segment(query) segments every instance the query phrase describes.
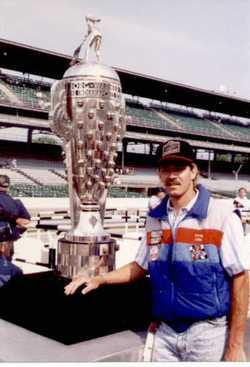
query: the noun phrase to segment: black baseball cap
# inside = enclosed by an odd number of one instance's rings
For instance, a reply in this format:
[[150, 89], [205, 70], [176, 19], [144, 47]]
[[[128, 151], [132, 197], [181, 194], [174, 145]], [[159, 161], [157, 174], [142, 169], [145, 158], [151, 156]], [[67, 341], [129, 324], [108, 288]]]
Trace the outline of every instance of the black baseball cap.
[[8, 188], [10, 185], [10, 178], [6, 175], [0, 175], [0, 187], [4, 188]]
[[189, 164], [195, 162], [196, 158], [195, 153], [189, 143], [183, 140], [168, 140], [167, 142], [163, 144], [161, 148], [161, 152], [159, 161], [159, 165], [170, 162], [181, 162]]

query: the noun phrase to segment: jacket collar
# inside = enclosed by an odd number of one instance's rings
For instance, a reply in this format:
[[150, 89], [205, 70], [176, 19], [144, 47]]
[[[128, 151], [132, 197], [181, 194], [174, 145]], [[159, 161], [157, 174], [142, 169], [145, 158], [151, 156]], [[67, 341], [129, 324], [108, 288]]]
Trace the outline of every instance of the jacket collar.
[[[197, 199], [195, 203], [192, 208], [191, 208], [187, 214], [187, 216], [196, 218], [200, 220], [205, 219], [207, 216], [208, 207], [210, 196], [211, 196], [209, 192], [206, 188], [199, 184], [197, 187], [199, 191], [199, 194]], [[167, 217], [168, 213], [167, 212], [167, 202], [169, 198], [169, 196], [165, 196], [165, 197], [157, 207], [149, 211], [148, 215], [151, 217], [161, 219], [164, 217]]]

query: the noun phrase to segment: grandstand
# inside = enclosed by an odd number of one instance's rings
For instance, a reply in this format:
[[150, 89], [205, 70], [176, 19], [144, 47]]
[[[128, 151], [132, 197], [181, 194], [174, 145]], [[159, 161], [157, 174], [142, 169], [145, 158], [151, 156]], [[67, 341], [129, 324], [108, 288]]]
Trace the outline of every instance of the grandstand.
[[[135, 195], [135, 192], [146, 194], [148, 188], [158, 184], [154, 169], [154, 155], [158, 144], [170, 138], [184, 138], [193, 144], [198, 156], [203, 151], [208, 158], [199, 159], [199, 163], [204, 175], [208, 176], [207, 185], [220, 192], [221, 174], [232, 183], [226, 191], [235, 191], [235, 178], [232, 172], [242, 164], [240, 174], [244, 177], [246, 186], [249, 172], [250, 136], [250, 105], [249, 101], [180, 84], [122, 70], [116, 69], [121, 79], [123, 91], [126, 95], [126, 113], [131, 117], [127, 129], [117, 160], [117, 167], [125, 172], [127, 168], [133, 168], [134, 175], [120, 175], [114, 195]], [[52, 81], [61, 78], [67, 68], [71, 57], [4, 40], [0, 40], [0, 61], [0, 169], [0, 173], [6, 173], [11, 177], [13, 194], [25, 196], [67, 196], [67, 189], [60, 147], [55, 138], [52, 146], [53, 135], [50, 131], [48, 120], [50, 104], [50, 89]], [[17, 135], [14, 139], [11, 131], [18, 128], [24, 131], [23, 144]], [[38, 144], [35, 139], [35, 131], [38, 135], [47, 134], [42, 140], [44, 144]], [[17, 166], [13, 167], [12, 162], [15, 158]], [[144, 146], [143, 150], [139, 152], [138, 146]]]
[[7, 103], [11, 104], [18, 105], [34, 109], [48, 110], [50, 103], [50, 84], [36, 81], [32, 79], [9, 74], [0, 74], [0, 88], [1, 94], [4, 98]]
[[154, 128], [159, 130], [170, 131], [182, 134], [186, 133], [200, 136], [205, 134], [206, 137], [217, 138], [217, 137], [224, 140], [241, 141], [250, 142], [250, 129], [242, 124], [223, 123], [214, 121], [204, 118], [198, 117], [195, 113], [191, 114], [186, 112], [173, 110], [170, 108], [157, 108], [157, 109], [145, 107], [141, 104], [137, 106], [131, 105], [128, 101], [127, 106], [127, 114], [131, 116], [132, 120], [129, 124], [136, 126], [143, 126], [146, 128]]

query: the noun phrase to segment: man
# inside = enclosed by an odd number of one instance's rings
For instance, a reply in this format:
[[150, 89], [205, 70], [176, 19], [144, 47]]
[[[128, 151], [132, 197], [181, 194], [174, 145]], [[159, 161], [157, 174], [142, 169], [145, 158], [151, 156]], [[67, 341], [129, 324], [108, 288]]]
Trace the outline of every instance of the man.
[[241, 251], [244, 239], [241, 223], [237, 215], [219, 201], [211, 198], [209, 192], [202, 185], [196, 185], [198, 170], [193, 150], [187, 142], [180, 140], [170, 140], [163, 145], [159, 168], [159, 177], [168, 194], [157, 207], [149, 212], [146, 225], [146, 235], [140, 247], [135, 261], [121, 268], [109, 273], [91, 278], [80, 276], [75, 278], [65, 289], [65, 294], [72, 294], [82, 284], [87, 284], [81, 293], [85, 294], [101, 285], [135, 281], [149, 272], [152, 290], [152, 311], [158, 326], [155, 330], [150, 329], [148, 336], [154, 335], [151, 360], [157, 361], [241, 361], [245, 359], [243, 346], [248, 307], [248, 278], [241, 260]]
[[246, 188], [242, 187], [238, 190], [238, 196], [234, 199], [234, 203], [240, 205], [237, 207], [241, 207], [241, 208], [245, 207], [249, 207], [250, 205], [249, 201], [247, 197], [247, 192]]
[[233, 203], [235, 206], [235, 212], [240, 218], [242, 222], [243, 228], [244, 233], [246, 234], [246, 226], [248, 219], [249, 215], [248, 215], [250, 207], [250, 203], [247, 197], [247, 192], [246, 188], [242, 187], [238, 190], [238, 196], [234, 199]]
[[2, 254], [11, 262], [14, 252], [14, 241], [20, 238], [21, 234], [26, 230], [28, 225], [30, 222], [30, 215], [25, 207], [21, 201], [13, 199], [8, 193], [9, 188], [10, 184], [10, 178], [6, 175], [0, 175], [0, 243], [2, 246]]

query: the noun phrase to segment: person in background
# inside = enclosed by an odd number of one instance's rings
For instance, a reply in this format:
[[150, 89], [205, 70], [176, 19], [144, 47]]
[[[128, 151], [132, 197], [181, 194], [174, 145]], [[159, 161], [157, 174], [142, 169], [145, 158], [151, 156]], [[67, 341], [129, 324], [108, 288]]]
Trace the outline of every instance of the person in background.
[[166, 193], [164, 189], [165, 188], [159, 187], [152, 190], [152, 195], [149, 200], [148, 204], [148, 208], [150, 209], [154, 209], [155, 207], [159, 205], [163, 198], [165, 197]]
[[0, 175], [0, 242], [2, 245], [2, 254], [11, 262], [14, 252], [14, 241], [20, 238], [21, 236], [26, 230], [30, 222], [30, 215], [21, 200], [17, 199], [13, 199], [8, 193], [10, 184], [10, 178], [6, 175]]
[[244, 234], [246, 234], [246, 225], [248, 217], [244, 211], [245, 210], [250, 210], [250, 202], [248, 198], [247, 197], [247, 192], [246, 188], [242, 187], [238, 189], [238, 196], [234, 199], [233, 203], [235, 207], [235, 212], [240, 218], [241, 219], [243, 228]]
[[239, 208], [246, 208], [250, 207], [250, 203], [248, 198], [247, 197], [247, 192], [246, 188], [242, 187], [238, 189], [238, 195], [234, 200], [235, 205], [237, 203]]
[[65, 295], [71, 295], [83, 284], [87, 285], [82, 291], [83, 295], [104, 284], [128, 283], [149, 275], [152, 292], [152, 313], [155, 321], [149, 329], [145, 347], [144, 360], [159, 361], [245, 361], [244, 342], [248, 308], [248, 295], [249, 289], [248, 276], [244, 262], [244, 239], [242, 226], [240, 220], [230, 207], [222, 205], [220, 201], [213, 198], [206, 188], [197, 183], [198, 169], [195, 153], [190, 145], [182, 140], [168, 140], [162, 147], [158, 163], [158, 174], [167, 194], [157, 207], [149, 211], [145, 228], [146, 232], [134, 261], [114, 271], [92, 277], [80, 275], [65, 287]]
[[15, 169], [17, 169], [17, 161], [14, 157], [14, 159], [12, 159], [11, 163], [11, 167]]

